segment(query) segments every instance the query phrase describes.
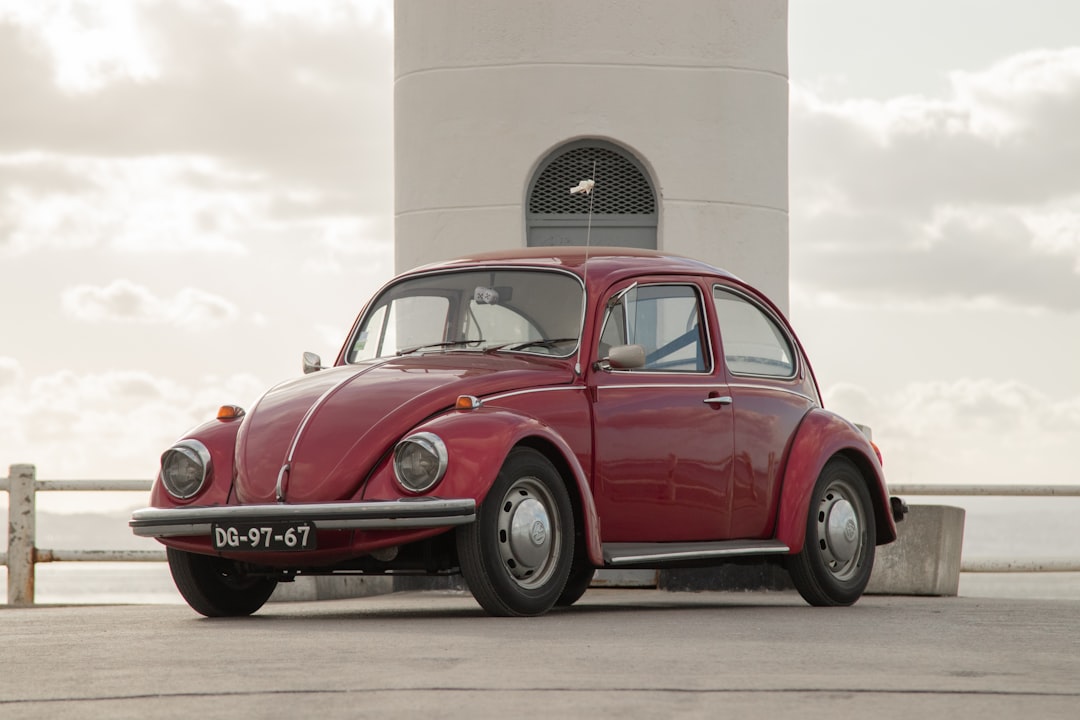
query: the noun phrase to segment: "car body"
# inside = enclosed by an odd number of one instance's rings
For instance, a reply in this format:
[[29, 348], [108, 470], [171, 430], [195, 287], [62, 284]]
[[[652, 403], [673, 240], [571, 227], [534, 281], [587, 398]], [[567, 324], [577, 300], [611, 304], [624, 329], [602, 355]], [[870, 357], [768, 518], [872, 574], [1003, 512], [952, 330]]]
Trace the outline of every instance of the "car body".
[[260, 608], [277, 584], [305, 574], [462, 574], [477, 601], [492, 615], [535, 615], [579, 599], [598, 568], [653, 568], [699, 566], [757, 558], [785, 564], [802, 596], [814, 606], [855, 603], [869, 579], [876, 545], [895, 540], [899, 510], [887, 495], [879, 453], [857, 426], [824, 409], [813, 371], [786, 318], [765, 296], [729, 273], [690, 258], [623, 248], [566, 247], [492, 253], [418, 268], [394, 278], [364, 307], [332, 367], [305, 353], [305, 374], [268, 390], [247, 412], [230, 405], [165, 451], [149, 507], [133, 513], [132, 531], [164, 542], [176, 585], [195, 610], [206, 615], [246, 615]]

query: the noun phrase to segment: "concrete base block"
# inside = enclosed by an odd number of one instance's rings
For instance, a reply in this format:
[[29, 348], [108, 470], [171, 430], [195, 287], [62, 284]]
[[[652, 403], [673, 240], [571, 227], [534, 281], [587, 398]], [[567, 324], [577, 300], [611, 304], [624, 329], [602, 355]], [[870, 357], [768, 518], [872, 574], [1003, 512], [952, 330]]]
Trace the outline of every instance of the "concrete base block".
[[290, 583], [280, 583], [271, 597], [270, 602], [298, 602], [363, 597], [394, 592], [393, 578], [389, 576], [302, 576]]
[[898, 538], [894, 543], [878, 547], [874, 569], [866, 592], [870, 594], [951, 596], [958, 595], [965, 513], [963, 508], [938, 505], [910, 505], [910, 511], [902, 522], [897, 524]]

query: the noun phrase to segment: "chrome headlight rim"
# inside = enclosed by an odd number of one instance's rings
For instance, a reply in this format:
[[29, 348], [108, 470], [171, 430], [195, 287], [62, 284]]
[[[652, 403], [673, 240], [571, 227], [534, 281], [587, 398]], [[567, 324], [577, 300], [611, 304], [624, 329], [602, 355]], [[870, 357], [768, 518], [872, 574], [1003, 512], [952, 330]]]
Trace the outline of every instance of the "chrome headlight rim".
[[[188, 500], [199, 494], [204, 488], [211, 471], [211, 455], [207, 447], [198, 440], [186, 439], [175, 444], [162, 454], [159, 475], [163, 485], [169, 495], [179, 500]], [[173, 454], [179, 454], [191, 462], [196, 462], [202, 467], [199, 479], [192, 490], [186, 492], [175, 487], [166, 472], [166, 464]]]
[[[445, 474], [448, 464], [448, 452], [445, 444], [439, 436], [429, 432], [420, 432], [408, 436], [399, 441], [394, 449], [393, 458], [394, 475], [400, 487], [410, 494], [422, 494], [428, 492], [441, 481]], [[436, 460], [434, 466], [420, 482], [408, 478], [403, 467], [405, 460], [405, 453], [416, 449], [429, 454]]]

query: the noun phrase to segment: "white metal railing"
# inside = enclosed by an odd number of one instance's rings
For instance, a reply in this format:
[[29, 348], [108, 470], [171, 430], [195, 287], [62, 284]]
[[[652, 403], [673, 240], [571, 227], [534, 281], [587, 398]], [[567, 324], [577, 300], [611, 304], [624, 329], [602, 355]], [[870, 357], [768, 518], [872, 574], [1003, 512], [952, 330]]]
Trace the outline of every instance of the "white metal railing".
[[[35, 564], [42, 562], [162, 562], [166, 554], [162, 551], [76, 549], [67, 551], [36, 548], [36, 493], [44, 491], [131, 491], [148, 492], [153, 484], [148, 480], [101, 480], [95, 481], [67, 480], [37, 481], [35, 465], [10, 465], [8, 478], [0, 478], [0, 490], [9, 493], [9, 518], [8, 551], [0, 554], [0, 564], [7, 565], [7, 601], [10, 606], [34, 605]], [[1004, 485], [894, 484], [889, 487], [891, 494], [902, 496], [926, 496], [1045, 497], [1080, 497], [1080, 485]], [[972, 573], [1009, 573], [1080, 572], [1080, 558], [1040, 558], [1023, 560], [1004, 558], [981, 558], [961, 561], [961, 571]]]
[[44, 491], [135, 491], [148, 492], [153, 482], [146, 480], [93, 480], [85, 481], [69, 480], [37, 481], [35, 465], [10, 465], [8, 478], [0, 478], [0, 491], [7, 491], [9, 524], [7, 553], [0, 553], [0, 564], [7, 565], [7, 604], [15, 606], [34, 605], [35, 563], [60, 561], [105, 562], [160, 562], [165, 560], [165, 551], [115, 550], [62, 550], [40, 549], [36, 547], [36, 493]]
[[[1080, 497], [1080, 485], [1061, 485], [1051, 484], [1037, 485], [913, 484], [889, 484], [890, 495], [905, 496], [980, 497]], [[1080, 572], [1080, 558], [1041, 558], [1023, 559], [986, 557], [966, 560], [962, 557], [960, 571], [970, 573], [1037, 573]]]

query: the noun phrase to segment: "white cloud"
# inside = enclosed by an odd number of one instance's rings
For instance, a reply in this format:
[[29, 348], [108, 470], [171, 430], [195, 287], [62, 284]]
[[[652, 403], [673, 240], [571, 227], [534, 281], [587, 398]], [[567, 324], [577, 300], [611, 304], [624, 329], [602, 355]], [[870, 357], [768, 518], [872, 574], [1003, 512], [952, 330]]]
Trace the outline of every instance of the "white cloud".
[[160, 71], [146, 37], [140, 30], [136, 2], [115, 0], [105, 3], [74, 0], [29, 3], [16, 0], [0, 0], [0, 20], [11, 22], [34, 34], [50, 56], [54, 67], [54, 83], [65, 92], [76, 93], [94, 92], [113, 82], [140, 82], [154, 79]]
[[[66, 93], [83, 94], [99, 92], [115, 83], [140, 83], [158, 80], [163, 71], [162, 58], [155, 51], [155, 39], [159, 45], [161, 38], [153, 18], [155, 7], [164, 4], [159, 0], [110, 0], [104, 3], [91, 0], [54, 0], [35, 2], [20, 0], [0, 0], [0, 21], [14, 24], [36, 41], [50, 60], [55, 85]], [[325, 30], [346, 23], [373, 27], [386, 34], [392, 33], [393, 11], [392, 0], [226, 0], [222, 2], [186, 0], [178, 4], [188, 13], [198, 16], [220, 15], [226, 7], [234, 18], [249, 26], [270, 26], [279, 21]]]
[[958, 103], [971, 109], [971, 116], [976, 120], [975, 125], [990, 128], [992, 133], [1013, 135], [1044, 130], [1043, 121], [1057, 115], [1061, 108], [1076, 107], [1077, 94], [1080, 89], [1080, 46], [1059, 50], [1034, 50], [1006, 58], [982, 72], [953, 72], [950, 78]]
[[0, 386], [0, 466], [26, 462], [36, 464], [40, 478], [150, 478], [155, 474], [160, 453], [192, 427], [213, 418], [219, 405], [231, 403], [249, 407], [264, 389], [262, 381], [247, 374], [202, 377], [183, 382], [138, 371], [122, 371], [88, 374], [65, 370], [13, 385]]
[[116, 251], [167, 253], [195, 252], [240, 254], [246, 251], [238, 236], [252, 225], [260, 225], [274, 195], [257, 186], [257, 178], [225, 169], [215, 160], [203, 157], [148, 157], [128, 159], [66, 157], [35, 152], [0, 157], [0, 222], [8, 227], [6, 237], [0, 237], [0, 246], [7, 245], [9, 252], [19, 254], [43, 249], [105, 248]]
[[[378, 27], [382, 33], [391, 33], [393, 26], [393, 0], [261, 0], [255, 3], [248, 0], [223, 0], [247, 24], [269, 24], [281, 21], [306, 23], [322, 27], [329, 27], [343, 23], [357, 23]], [[190, 5], [197, 6], [201, 3], [188, 1]]]
[[0, 388], [7, 386], [13, 385], [20, 381], [22, 377], [22, 370], [19, 363], [13, 358], [0, 356]]
[[1080, 210], [1080, 136], [1073, 127], [1080, 114], [1080, 47], [1027, 53], [1005, 59], [980, 73], [953, 73], [951, 94], [946, 99], [912, 96], [887, 100], [830, 100], [796, 87], [792, 94], [792, 265], [794, 281], [806, 290], [852, 297], [861, 302], [1031, 308], [1072, 312], [1080, 310], [1080, 230], [1075, 222]]
[[392, 269], [386, 266], [386, 260], [393, 255], [393, 232], [389, 218], [349, 217], [325, 217], [316, 222], [293, 223], [291, 229], [309, 234], [316, 240], [317, 249], [304, 260], [303, 269], [308, 272], [338, 274], [346, 271], [351, 272], [357, 263], [369, 270], [378, 270], [384, 273]]
[[1080, 396], [1070, 397], [1050, 396], [1029, 385], [1015, 380], [965, 379], [949, 382], [940, 381], [911, 383], [896, 392], [876, 397], [866, 389], [850, 384], [839, 384], [825, 389], [825, 405], [854, 421], [869, 424], [884, 455], [887, 478], [893, 482], [957, 482], [978, 483], [1068, 482], [1073, 479], [1061, 477], [1061, 457], [1070, 457], [1080, 430]]
[[188, 330], [198, 330], [216, 327], [232, 321], [237, 315], [237, 308], [224, 298], [193, 288], [183, 288], [171, 298], [160, 298], [147, 288], [121, 278], [104, 287], [81, 285], [67, 289], [62, 296], [62, 305], [66, 313], [78, 320], [89, 322], [111, 322], [173, 325]]

